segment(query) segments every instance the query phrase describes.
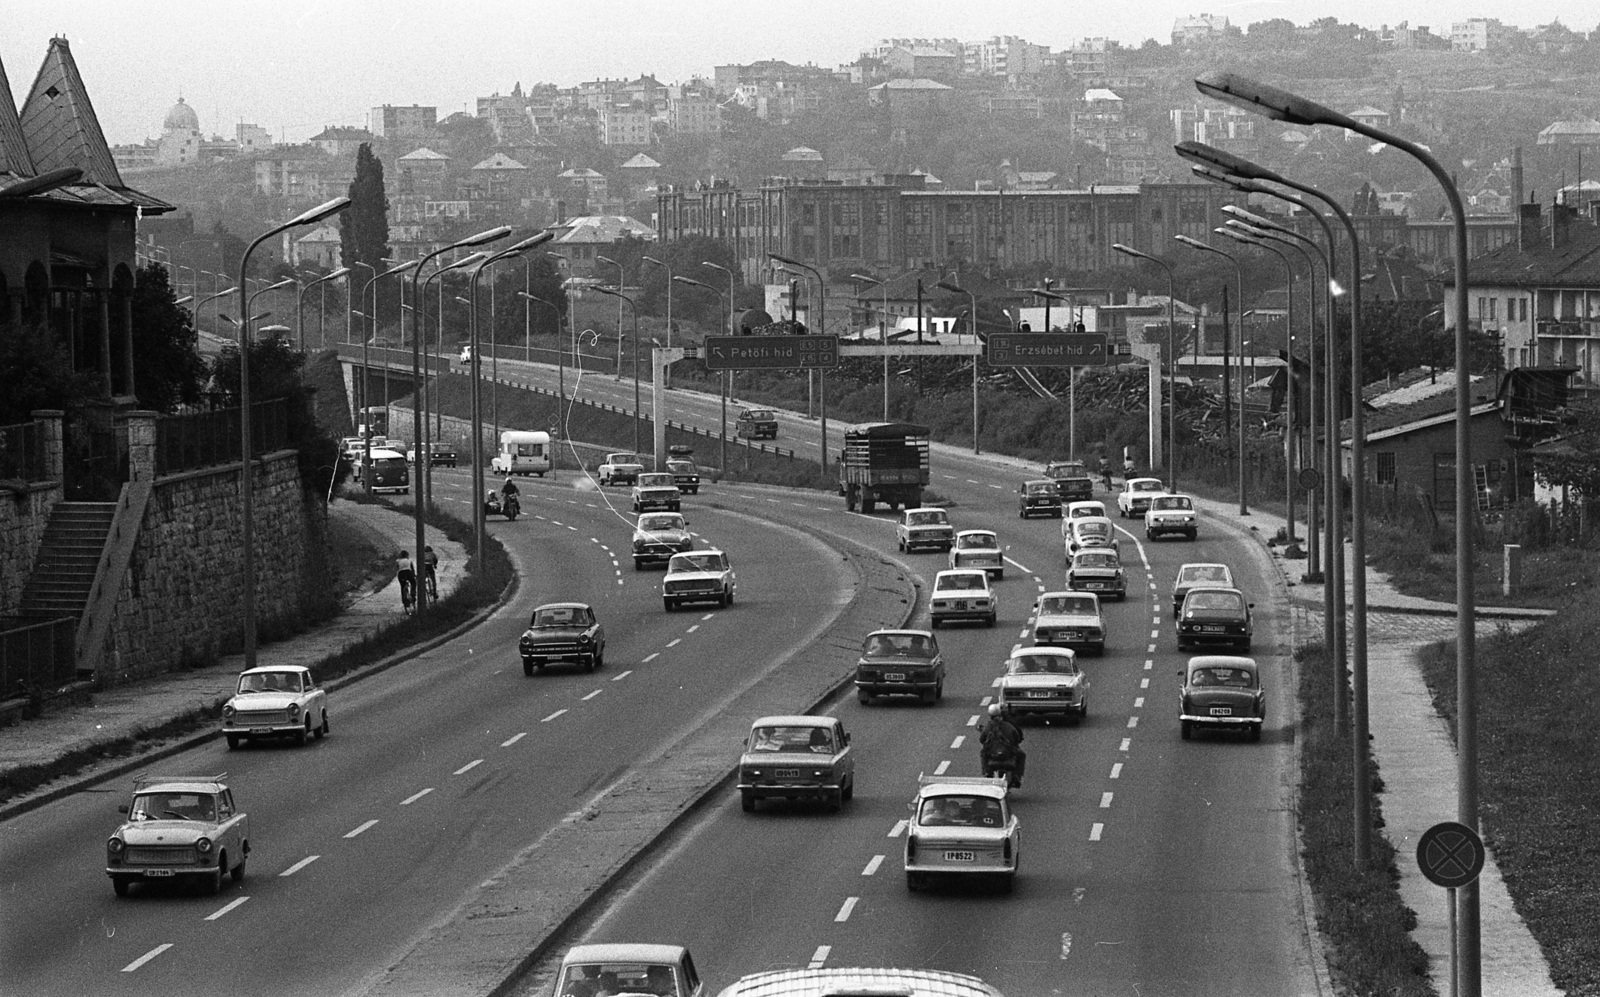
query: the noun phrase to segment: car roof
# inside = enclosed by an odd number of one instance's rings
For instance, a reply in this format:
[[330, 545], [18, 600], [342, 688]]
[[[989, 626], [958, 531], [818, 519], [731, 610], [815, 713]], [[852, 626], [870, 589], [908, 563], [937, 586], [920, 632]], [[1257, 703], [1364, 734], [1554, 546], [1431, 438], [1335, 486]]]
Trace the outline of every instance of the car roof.
[[225, 780], [227, 772], [210, 775], [139, 775], [134, 778], [134, 792], [170, 791], [187, 792], [217, 792], [226, 788]]
[[1021, 482], [1025, 485], [1039, 484], [1048, 485], [1055, 485], [1056, 483], [1054, 479], [1044, 478], [1029, 478]]
[[1223, 667], [1234, 668], [1242, 670], [1259, 671], [1258, 665], [1253, 658], [1241, 656], [1223, 655], [1201, 655], [1190, 658], [1186, 665], [1186, 671], [1192, 671], [1198, 668], [1207, 667]]
[[643, 943], [600, 943], [573, 946], [563, 957], [563, 965], [579, 963], [607, 962], [626, 963], [677, 963], [687, 954], [687, 949], [682, 945]]
[[1223, 592], [1243, 596], [1242, 590], [1237, 587], [1223, 584], [1205, 584], [1190, 588], [1186, 594], [1186, 598], [1190, 595], [1209, 592]]
[[967, 529], [956, 532], [957, 537], [973, 535], [979, 535], [996, 536], [996, 531], [985, 529]]
[[747, 975], [721, 991], [717, 997], [825, 997], [837, 994], [866, 994], [890, 997], [1000, 997], [999, 991], [975, 976], [938, 970], [899, 968], [810, 967], [803, 969], [773, 970]]
[[607, 454], [608, 458], [622, 457], [638, 459], [638, 455], [633, 452], [612, 452]]
[[945, 508], [934, 506], [920, 506], [913, 508], [908, 508], [904, 510], [906, 513], [929, 512], [946, 512]]
[[828, 727], [838, 722], [838, 718], [830, 716], [804, 715], [772, 715], [758, 718], [751, 723], [751, 727], [774, 726], [805, 726]]
[[1024, 647], [1019, 645], [1013, 648], [1007, 660], [1029, 654], [1042, 654], [1061, 657], [1076, 658], [1076, 653], [1073, 649], [1046, 645], [1036, 645]]
[[247, 675], [265, 673], [295, 672], [308, 674], [312, 671], [308, 666], [289, 664], [273, 665], [261, 666], [243, 671], [240, 675]]
[[982, 568], [955, 568], [953, 569], [944, 569], [937, 572], [936, 579], [948, 576], [955, 576], [959, 575], [963, 576], [980, 575], [987, 579], [988, 575], [987, 570]]
[[883, 635], [887, 636], [902, 635], [916, 635], [928, 637], [933, 636], [931, 631], [926, 630], [904, 629], [881, 629], [870, 632], [868, 636], [874, 636]]
[[590, 609], [589, 604], [578, 602], [552, 602], [539, 605], [535, 607], [534, 612], [546, 609], [577, 608]]
[[920, 776], [918, 796], [963, 795], [983, 795], [1002, 800], [1007, 794], [1008, 787], [1005, 780], [1000, 778], [931, 776]]
[[1231, 576], [1231, 568], [1227, 564], [1220, 562], [1186, 562], [1180, 565], [1179, 570], [1180, 575], [1185, 569], [1194, 568], [1221, 568], [1229, 571]]
[[371, 451], [371, 455], [375, 458], [402, 458], [404, 455], [394, 449], [374, 447]]
[[1136, 483], [1147, 482], [1152, 482], [1161, 483], [1161, 479], [1150, 477], [1136, 477], [1134, 478], [1126, 479], [1126, 484], [1130, 486]]
[[1103, 524], [1114, 527], [1110, 518], [1105, 516], [1083, 516], [1070, 519], [1073, 530], [1084, 524]]
[[1053, 597], [1087, 597], [1094, 600], [1098, 603], [1099, 597], [1097, 593], [1075, 590], [1054, 590], [1040, 593], [1037, 597], [1038, 602]]
[[725, 551], [718, 548], [703, 548], [695, 550], [679, 552], [672, 555], [675, 558], [688, 555], [703, 555], [708, 554], [725, 555]]

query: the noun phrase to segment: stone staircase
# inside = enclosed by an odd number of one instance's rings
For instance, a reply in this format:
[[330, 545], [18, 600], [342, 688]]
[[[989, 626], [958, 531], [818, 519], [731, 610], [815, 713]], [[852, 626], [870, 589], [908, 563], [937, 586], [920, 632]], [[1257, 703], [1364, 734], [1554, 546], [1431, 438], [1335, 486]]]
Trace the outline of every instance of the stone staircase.
[[59, 502], [53, 509], [31, 574], [24, 588], [20, 610], [26, 616], [82, 618], [96, 578], [97, 571], [118, 506], [117, 502]]

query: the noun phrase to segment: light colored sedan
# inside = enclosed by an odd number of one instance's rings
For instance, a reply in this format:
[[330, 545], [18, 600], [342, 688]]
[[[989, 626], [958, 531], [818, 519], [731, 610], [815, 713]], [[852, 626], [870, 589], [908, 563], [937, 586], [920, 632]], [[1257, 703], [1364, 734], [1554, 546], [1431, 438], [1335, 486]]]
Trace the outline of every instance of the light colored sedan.
[[957, 533], [948, 558], [948, 566], [953, 569], [960, 568], [981, 568], [994, 578], [999, 579], [1004, 577], [1004, 557], [995, 532], [987, 530], [964, 530]]
[[743, 811], [752, 813], [762, 799], [821, 800], [834, 812], [853, 797], [855, 759], [850, 747], [850, 737], [837, 717], [798, 715], [760, 717], [753, 723], [739, 763], [738, 783]]
[[1118, 494], [1117, 503], [1119, 514], [1124, 518], [1142, 517], [1149, 506], [1151, 499], [1156, 495], [1165, 493], [1165, 488], [1161, 480], [1156, 478], [1143, 477], [1127, 479], [1123, 490]]
[[1105, 623], [1097, 595], [1091, 592], [1056, 591], [1041, 594], [1037, 601], [1033, 637], [1034, 645], [1092, 650], [1096, 655], [1103, 655], [1105, 648]]
[[1001, 778], [938, 776], [921, 776], [917, 795], [912, 802], [903, 855], [908, 890], [921, 890], [931, 877], [994, 877], [1005, 892], [1010, 892], [1020, 863], [1020, 822], [1010, 805], [1008, 780]]
[[672, 555], [662, 587], [664, 608], [669, 612], [691, 602], [712, 602], [725, 607], [733, 604], [737, 580], [726, 553], [718, 550], [702, 550]]
[[1080, 721], [1088, 715], [1089, 678], [1077, 664], [1075, 652], [1068, 648], [1037, 646], [1015, 649], [1006, 664], [1006, 670], [1000, 681], [998, 701], [1014, 718], [1029, 718], [1071, 717]]
[[250, 669], [240, 674], [235, 693], [223, 706], [223, 730], [229, 749], [237, 749], [245, 739], [289, 737], [303, 746], [312, 735], [320, 739], [329, 732], [329, 724], [326, 689], [318, 685], [309, 667], [294, 665], [277, 665]]
[[997, 599], [986, 571], [964, 568], [937, 572], [930, 598], [930, 628], [936, 629], [943, 623], [954, 621], [980, 621], [991, 627], [997, 622]]

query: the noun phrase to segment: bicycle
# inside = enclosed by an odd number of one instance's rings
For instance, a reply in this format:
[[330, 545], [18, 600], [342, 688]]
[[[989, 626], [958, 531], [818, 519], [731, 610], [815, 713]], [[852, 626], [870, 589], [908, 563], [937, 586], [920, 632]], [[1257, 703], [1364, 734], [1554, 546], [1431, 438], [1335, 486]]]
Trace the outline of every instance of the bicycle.
[[404, 612], [409, 615], [413, 613], [415, 604], [414, 585], [414, 579], [403, 574], [399, 578], [400, 590]]
[[425, 566], [424, 573], [424, 579], [427, 595], [430, 601], [437, 601], [438, 597], [438, 593], [436, 581], [436, 572], [434, 566], [430, 564]]

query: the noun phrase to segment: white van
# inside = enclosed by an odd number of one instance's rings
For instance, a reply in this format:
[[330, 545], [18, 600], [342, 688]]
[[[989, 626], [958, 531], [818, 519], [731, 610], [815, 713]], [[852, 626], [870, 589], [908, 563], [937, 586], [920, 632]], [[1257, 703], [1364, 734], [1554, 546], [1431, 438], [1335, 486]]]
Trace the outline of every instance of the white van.
[[521, 474], [536, 474], [541, 477], [552, 468], [551, 436], [547, 431], [502, 431], [499, 450], [491, 462], [493, 471], [504, 475]]

